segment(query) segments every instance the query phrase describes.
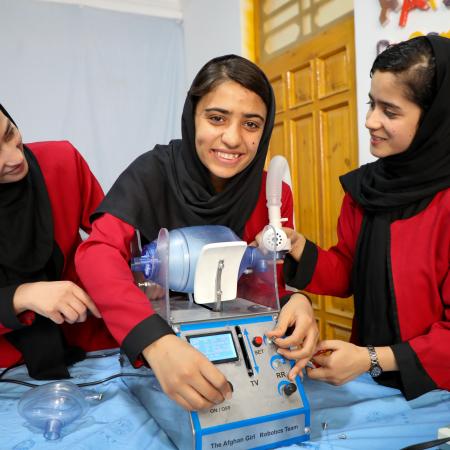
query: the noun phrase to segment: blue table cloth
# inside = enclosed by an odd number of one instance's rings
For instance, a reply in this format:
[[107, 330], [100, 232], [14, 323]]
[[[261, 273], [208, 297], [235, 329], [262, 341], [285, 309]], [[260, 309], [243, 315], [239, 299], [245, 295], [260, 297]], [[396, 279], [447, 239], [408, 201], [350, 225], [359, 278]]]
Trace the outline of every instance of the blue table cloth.
[[[282, 448], [296, 449], [305, 448], [327, 450], [382, 450], [398, 450], [411, 444], [436, 438], [438, 428], [450, 424], [450, 392], [437, 390], [408, 402], [398, 390], [379, 386], [367, 374], [343, 386], [337, 387], [307, 379], [303, 382], [311, 407], [311, 441]], [[103, 398], [99, 403], [93, 404], [85, 415], [63, 429], [61, 438], [54, 441], [47, 441], [40, 430], [34, 428], [19, 415], [17, 407], [19, 399], [29, 388], [9, 383], [0, 383], [0, 450], [41, 450], [56, 449], [60, 450], [144, 449], [173, 450], [174, 447], [164, 432], [128, 389], [120, 377], [100, 385], [84, 388], [103, 393]], [[71, 368], [72, 381], [78, 383], [102, 379], [121, 371], [117, 354], [103, 358], [87, 359]], [[24, 367], [7, 371], [6, 377], [37, 383], [28, 378]], [[162, 410], [167, 405], [161, 402]]]

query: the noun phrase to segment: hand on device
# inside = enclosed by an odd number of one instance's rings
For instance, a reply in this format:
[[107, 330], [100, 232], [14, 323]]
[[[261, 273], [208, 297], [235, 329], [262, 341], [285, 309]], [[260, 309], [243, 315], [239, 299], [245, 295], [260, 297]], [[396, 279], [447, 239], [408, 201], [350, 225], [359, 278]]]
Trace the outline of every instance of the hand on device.
[[[301, 376], [301, 371], [306, 365], [314, 353], [317, 341], [319, 337], [319, 333], [312, 306], [307, 297], [300, 293], [295, 293], [291, 297], [287, 304], [281, 309], [276, 328], [266, 334], [279, 348], [278, 353], [288, 359], [295, 360], [295, 364], [289, 373], [288, 377], [292, 382], [297, 374]], [[291, 335], [283, 338], [286, 332], [289, 327], [295, 327]]]
[[231, 387], [224, 375], [204, 355], [189, 344], [174, 335], [165, 335], [147, 347], [142, 353], [154, 372], [164, 392], [171, 398], [187, 410], [196, 411], [209, 408], [231, 398], [232, 394]]

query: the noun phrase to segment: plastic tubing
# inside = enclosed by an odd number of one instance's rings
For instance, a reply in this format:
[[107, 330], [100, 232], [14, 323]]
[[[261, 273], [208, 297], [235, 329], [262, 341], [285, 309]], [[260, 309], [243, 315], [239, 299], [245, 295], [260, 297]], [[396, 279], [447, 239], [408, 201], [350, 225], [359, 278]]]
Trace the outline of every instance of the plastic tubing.
[[290, 187], [292, 185], [289, 166], [287, 160], [282, 156], [276, 155], [270, 161], [266, 183], [266, 195], [269, 218], [269, 224], [275, 227], [281, 228], [281, 206], [282, 184], [283, 181], [287, 183]]

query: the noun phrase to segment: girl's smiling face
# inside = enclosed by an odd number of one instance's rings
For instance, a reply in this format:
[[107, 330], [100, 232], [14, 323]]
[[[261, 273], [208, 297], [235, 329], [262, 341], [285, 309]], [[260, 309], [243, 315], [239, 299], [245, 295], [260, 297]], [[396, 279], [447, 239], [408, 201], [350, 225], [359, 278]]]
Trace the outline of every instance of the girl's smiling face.
[[396, 76], [389, 72], [385, 72], [375, 71], [372, 78], [371, 85], [369, 107], [366, 117], [365, 127], [370, 131], [370, 151], [375, 157], [382, 158], [401, 153], [408, 149], [416, 133], [422, 113], [422, 109], [416, 104], [412, 102], [405, 96], [403, 87], [401, 82]]
[[252, 161], [255, 157], [264, 128], [267, 113], [267, 109], [262, 99], [254, 92], [233, 81], [224, 81], [217, 86], [198, 101], [195, 112], [195, 142], [197, 154], [210, 173], [212, 182], [217, 192], [223, 191], [228, 179], [244, 170]]

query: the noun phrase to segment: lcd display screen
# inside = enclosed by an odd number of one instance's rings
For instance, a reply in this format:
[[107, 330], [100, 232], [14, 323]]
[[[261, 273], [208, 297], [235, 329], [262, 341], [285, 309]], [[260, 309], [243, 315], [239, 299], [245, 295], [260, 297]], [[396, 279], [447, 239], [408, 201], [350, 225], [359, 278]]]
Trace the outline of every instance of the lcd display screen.
[[227, 331], [225, 332], [221, 332], [187, 336], [187, 339], [193, 347], [194, 347], [202, 353], [212, 362], [216, 364], [239, 360], [233, 339], [231, 331]]

